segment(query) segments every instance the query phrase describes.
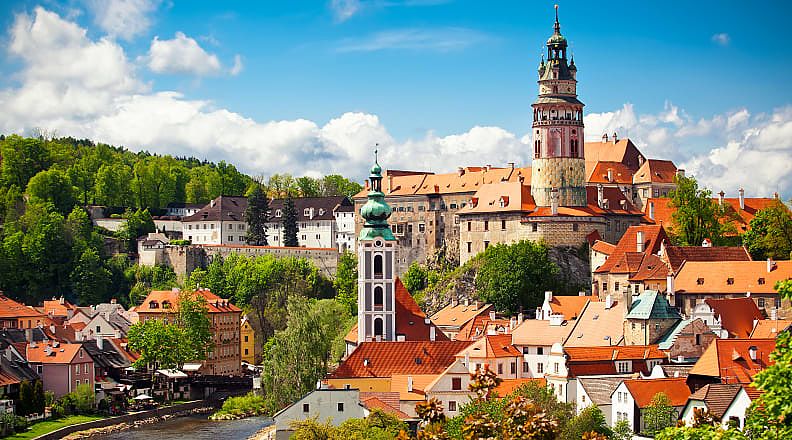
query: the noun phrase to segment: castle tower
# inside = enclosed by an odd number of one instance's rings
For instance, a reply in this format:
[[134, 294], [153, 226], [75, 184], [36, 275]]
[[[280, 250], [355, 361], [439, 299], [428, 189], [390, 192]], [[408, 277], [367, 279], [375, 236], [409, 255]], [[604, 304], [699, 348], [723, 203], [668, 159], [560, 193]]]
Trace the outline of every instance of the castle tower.
[[547, 62], [543, 56], [538, 71], [539, 96], [533, 105], [533, 122], [532, 126], [534, 153], [532, 164], [531, 192], [537, 206], [551, 206], [551, 193], [554, 198], [557, 191], [558, 206], [582, 206], [586, 205], [583, 111], [584, 104], [577, 99], [576, 86], [576, 67], [573, 59], [567, 64], [567, 40], [561, 35], [556, 4], [556, 17], [553, 34], [547, 41]]
[[381, 189], [382, 177], [382, 170], [377, 162], [375, 150], [375, 163], [370, 172], [371, 186], [367, 201], [361, 208], [360, 213], [365, 222], [358, 239], [358, 341], [394, 341], [396, 324], [395, 315], [396, 240], [387, 221], [393, 211], [384, 200], [384, 194]]

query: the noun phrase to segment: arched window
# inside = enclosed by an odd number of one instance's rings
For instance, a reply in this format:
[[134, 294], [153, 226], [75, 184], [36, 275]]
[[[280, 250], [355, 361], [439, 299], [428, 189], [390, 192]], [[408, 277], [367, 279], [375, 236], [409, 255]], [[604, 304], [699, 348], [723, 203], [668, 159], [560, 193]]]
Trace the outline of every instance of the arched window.
[[383, 278], [383, 259], [382, 255], [376, 255], [375, 254], [373, 264], [374, 262], [374, 277], [377, 278]]
[[541, 140], [538, 140], [538, 138], [535, 142], [535, 158], [539, 158], [541, 155]]
[[383, 336], [384, 334], [383, 322], [382, 318], [378, 317], [376, 318], [375, 318], [373, 322], [374, 328], [374, 336]]
[[373, 299], [374, 309], [377, 310], [383, 310], [384, 299], [383, 290], [381, 286], [374, 287]]
[[558, 93], [558, 86], [553, 86], [553, 92], [554, 94]]

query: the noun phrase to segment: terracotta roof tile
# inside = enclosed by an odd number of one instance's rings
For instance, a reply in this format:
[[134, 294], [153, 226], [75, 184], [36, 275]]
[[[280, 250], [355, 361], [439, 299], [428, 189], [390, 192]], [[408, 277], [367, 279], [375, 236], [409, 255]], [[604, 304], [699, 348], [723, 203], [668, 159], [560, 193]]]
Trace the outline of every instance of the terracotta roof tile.
[[759, 320], [753, 329], [750, 337], [762, 339], [769, 338], [777, 338], [779, 332], [789, 328], [792, 324], [792, 320], [772, 320], [769, 319], [765, 320]]
[[640, 408], [645, 408], [650, 405], [653, 397], [657, 394], [662, 392], [668, 396], [671, 406], [678, 407], [685, 405], [691, 393], [686, 383], [686, 378], [664, 378], [662, 379], [647, 379], [625, 380], [624, 383], [635, 401], [636, 405]]
[[[592, 170], [587, 169], [588, 182], [586, 183], [593, 184], [601, 183], [604, 184], [621, 184], [632, 185], [633, 181], [633, 170], [626, 166], [620, 162], [606, 161], [600, 161], [595, 163]], [[611, 180], [607, 179], [610, 172]]]
[[598, 240], [593, 243], [592, 250], [599, 252], [606, 255], [610, 255], [616, 250], [616, 246], [612, 244], [602, 240]]
[[45, 314], [50, 315], [50, 314], [56, 317], [68, 317], [68, 312], [78, 309], [74, 305], [64, 300], [62, 304], [60, 299], [53, 299], [51, 300], [45, 300], [43, 303], [43, 310]]
[[[724, 203], [728, 206], [726, 215], [734, 219], [733, 224], [739, 233], [746, 232], [749, 228], [749, 223], [755, 216], [758, 211], [779, 202], [773, 198], [744, 198], [744, 203], [745, 209], [740, 209], [739, 202], [739, 198], [724, 198]], [[649, 198], [646, 203], [644, 212], [648, 220], [657, 224], [661, 224], [669, 228], [673, 228], [673, 214], [675, 210], [671, 205], [671, 198]], [[650, 210], [650, 204], [654, 205], [654, 218], [649, 218]], [[713, 198], [713, 203], [719, 203], [719, 198]]]
[[476, 302], [474, 301], [467, 304], [461, 303], [448, 305], [433, 315], [431, 319], [434, 324], [440, 326], [462, 326], [480, 314], [488, 315], [493, 308], [491, 304], [479, 304], [479, 307], [476, 307]]
[[561, 325], [554, 326], [550, 324], [550, 320], [526, 319], [512, 331], [512, 341], [514, 345], [537, 346], [551, 346], [555, 343], [563, 343], [567, 338], [573, 327], [573, 323], [565, 322]]
[[639, 168], [642, 156], [640, 152], [630, 139], [618, 139], [615, 143], [614, 141], [596, 142], [585, 142], [584, 149], [585, 159], [587, 163], [587, 170], [594, 167], [588, 163], [594, 164], [599, 161], [619, 162], [634, 170]]
[[710, 247], [696, 246], [664, 246], [662, 253], [664, 260], [668, 262], [674, 272], [678, 271], [682, 264], [686, 261], [751, 261], [750, 255], [744, 247], [736, 247], [714, 246]]
[[570, 321], [577, 319], [584, 308], [589, 301], [597, 301], [597, 296], [581, 296], [577, 295], [573, 296], [553, 295], [550, 305], [553, 313], [559, 313], [563, 315], [565, 320]]
[[470, 341], [475, 340], [487, 334], [488, 329], [493, 328], [496, 330], [501, 329], [500, 332], [507, 331], [510, 325], [510, 320], [504, 319], [496, 319], [492, 320], [489, 315], [477, 315], [473, 320], [468, 321], [466, 325], [461, 328], [455, 339], [461, 341]]
[[523, 354], [512, 345], [512, 335], [508, 334], [503, 334], [499, 335], [488, 335], [481, 338], [458, 353], [456, 357], [463, 357], [467, 355], [472, 358], [479, 358], [488, 359], [508, 357], [519, 357]]
[[672, 184], [677, 173], [677, 168], [672, 161], [652, 159], [647, 159], [635, 173], [633, 177], [633, 183], [637, 184], [642, 183], [655, 183]]
[[475, 193], [472, 197], [472, 203], [456, 212], [461, 215], [468, 214], [498, 212], [529, 212], [535, 209], [536, 206], [531, 194], [529, 186], [520, 182], [499, 182], [495, 183], [482, 185]]
[[776, 294], [774, 287], [776, 282], [792, 277], [792, 261], [777, 261], [768, 273], [766, 261], [729, 261], [725, 262], [686, 262], [681, 266], [674, 279], [675, 294], [695, 293], [724, 294], [729, 293], [745, 295], [748, 291], [754, 294]]
[[[138, 308], [136, 312], [144, 314], [154, 313], [155, 314], [173, 314], [177, 312], [179, 300], [181, 294], [191, 292], [195, 295], [199, 295], [206, 300], [209, 313], [214, 313], [241, 312], [242, 310], [226, 299], [221, 298], [209, 290], [183, 291], [176, 289], [170, 290], [152, 291]], [[167, 303], [167, 307], [163, 306]]]
[[708, 384], [698, 390], [690, 395], [689, 399], [703, 401], [707, 406], [707, 410], [713, 415], [719, 419], [721, 419], [741, 389], [742, 387], [737, 384], [718, 384]]
[[[622, 270], [630, 268], [634, 268], [637, 273], [641, 261], [634, 255], [638, 254], [637, 239], [638, 232], [643, 232], [643, 254], [649, 254], [658, 252], [663, 241], [668, 241], [668, 237], [664, 229], [658, 225], [640, 225], [629, 227], [616, 246], [613, 252], [602, 266], [595, 270], [595, 273], [609, 273], [619, 264], [618, 270]], [[634, 254], [630, 257], [626, 257], [625, 254]], [[623, 269], [621, 265], [626, 265]]]
[[518, 379], [503, 379], [501, 383], [493, 390], [498, 396], [505, 397], [512, 393], [518, 388], [523, 385], [529, 383], [535, 383], [540, 386], [544, 387], [546, 384], [546, 378], [520, 378]]
[[4, 295], [0, 294], [0, 318], [10, 318], [33, 317], [44, 317], [45, 314], [33, 308], [12, 300]]
[[[689, 374], [719, 378], [724, 383], [739, 383], [746, 384], [751, 382], [755, 374], [774, 363], [769, 356], [775, 348], [775, 339], [715, 339], [707, 348], [704, 353], [691, 370]], [[756, 360], [751, 359], [749, 351], [750, 347], [756, 347]]]
[[564, 343], [564, 347], [582, 347], [606, 345], [618, 345], [622, 342], [624, 333], [623, 326], [625, 307], [622, 302], [614, 301], [611, 308], [606, 309], [606, 302], [588, 302], [578, 318]]
[[750, 336], [755, 320], [761, 321], [764, 317], [754, 301], [750, 298], [729, 298], [727, 299], [706, 299], [705, 302], [712, 308], [714, 313], [720, 317], [722, 328], [727, 330], [730, 338], [747, 338]]
[[[396, 417], [401, 420], [405, 420], [410, 418], [407, 414], [398, 409], [398, 398], [395, 406], [392, 405], [383, 401], [380, 398], [373, 396], [365, 398], [361, 397], [360, 401], [363, 406], [370, 410], [374, 410], [376, 409], [395, 416]], [[362, 395], [365, 393], [359, 393]]]
[[[34, 347], [28, 343], [26, 349], [26, 357], [29, 363], [65, 364], [70, 364], [75, 357], [82, 348], [81, 344], [60, 343], [54, 344], [38, 344]], [[85, 352], [85, 357], [90, 360], [90, 356]]]
[[421, 374], [439, 374], [453, 362], [457, 353], [469, 345], [467, 341], [445, 341], [437, 342], [415, 341], [405, 342], [362, 342], [350, 355], [329, 377], [334, 378], [369, 377], [390, 377], [394, 375]]
[[630, 277], [629, 281], [665, 280], [667, 277], [669, 269], [663, 260], [655, 254], [646, 254], [642, 260], [638, 270]]
[[[437, 379], [438, 374], [418, 374], [410, 375], [394, 374], [391, 378], [391, 392], [398, 392], [400, 401], [422, 401], [426, 399], [426, 395], [425, 391], [428, 386]], [[412, 391], [409, 390], [409, 385], [411, 379], [412, 381]]]
[[665, 359], [666, 355], [655, 345], [637, 346], [608, 346], [586, 347], [571, 347], [563, 348], [568, 357], [568, 362], [601, 361], [634, 360]]

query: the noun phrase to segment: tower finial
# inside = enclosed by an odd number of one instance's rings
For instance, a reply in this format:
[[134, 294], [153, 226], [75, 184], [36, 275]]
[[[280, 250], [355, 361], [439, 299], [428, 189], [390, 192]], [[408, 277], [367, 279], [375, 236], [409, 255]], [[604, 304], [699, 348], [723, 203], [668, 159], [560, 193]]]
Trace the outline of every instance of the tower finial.
[[377, 143], [375, 143], [375, 151], [374, 149], [375, 157], [375, 163], [378, 163], [378, 148], [379, 144]]
[[554, 5], [555, 11], [555, 18], [554, 29], [555, 33], [560, 33], [560, 24], [558, 18], [558, 4], [556, 4]]

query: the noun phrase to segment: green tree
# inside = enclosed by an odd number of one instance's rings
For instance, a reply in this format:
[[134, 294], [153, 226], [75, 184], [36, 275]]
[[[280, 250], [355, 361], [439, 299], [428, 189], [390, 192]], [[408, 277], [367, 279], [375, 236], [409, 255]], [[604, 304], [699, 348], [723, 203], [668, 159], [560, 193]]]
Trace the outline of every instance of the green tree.
[[36, 174], [46, 169], [50, 166], [49, 156], [42, 140], [35, 138], [23, 138], [16, 135], [11, 135], [0, 142], [0, 148], [2, 179], [6, 185], [14, 185], [23, 190], [27, 187], [28, 181]]
[[297, 296], [288, 299], [288, 322], [285, 330], [280, 331], [264, 345], [263, 361], [262, 388], [268, 401], [269, 409], [273, 412], [296, 400], [315, 387], [317, 381], [326, 375], [331, 359], [333, 342], [343, 329], [342, 324], [348, 315], [344, 307], [333, 300], [314, 301]]
[[414, 295], [427, 287], [428, 279], [428, 269], [417, 262], [412, 262], [405, 274], [400, 278], [409, 292]]
[[715, 245], [722, 245], [727, 234], [736, 232], [726, 212], [725, 207], [713, 202], [711, 191], [707, 189], [699, 189], [697, 181], [692, 177], [677, 175], [675, 181], [677, 188], [669, 192], [670, 205], [674, 210], [672, 217], [673, 224], [671, 234], [676, 244], [684, 246], [700, 246], [705, 239], [710, 239]]
[[32, 408], [32, 412], [40, 414], [44, 414], [46, 400], [45, 393], [43, 389], [43, 385], [42, 380], [38, 379], [33, 383], [32, 398], [33, 405]]
[[612, 431], [612, 440], [631, 440], [634, 436], [632, 429], [628, 420], [620, 420], [613, 426]]
[[645, 426], [645, 433], [649, 435], [653, 436], [665, 428], [676, 425], [676, 413], [670, 402], [668, 397], [665, 393], [661, 392], [653, 396], [649, 406], [644, 410], [643, 415]]
[[296, 179], [296, 184], [298, 191], [300, 197], [318, 197], [321, 195], [320, 190], [320, 182], [316, 179], [307, 176], [303, 176]]
[[178, 368], [181, 355], [185, 351], [179, 347], [183, 342], [182, 333], [174, 324], [166, 324], [162, 321], [157, 319], [150, 319], [133, 324], [128, 331], [128, 348], [141, 356], [132, 365], [137, 369], [146, 369], [155, 370], [159, 368]]
[[108, 289], [111, 285], [112, 275], [108, 269], [104, 267], [103, 262], [95, 249], [88, 248], [82, 254], [70, 276], [73, 291], [78, 297], [80, 304], [85, 306], [104, 302], [109, 299], [110, 293]]
[[16, 409], [18, 415], [26, 416], [34, 412], [33, 409], [33, 389], [31, 384], [28, 380], [24, 380], [20, 383], [19, 396], [19, 400]]
[[59, 170], [55, 169], [40, 172], [32, 177], [28, 184], [27, 191], [32, 202], [45, 203], [51, 203], [57, 211], [63, 214], [70, 212], [76, 204], [75, 192], [70, 180], [66, 174]]
[[92, 385], [83, 383], [77, 386], [73, 394], [74, 404], [78, 414], [87, 414], [92, 413], [95, 407], [95, 393]]
[[298, 234], [297, 215], [293, 200], [288, 196], [284, 202], [282, 226], [283, 228], [283, 242], [285, 247], [299, 247]]
[[96, 176], [101, 163], [95, 149], [91, 148], [81, 148], [81, 157], [73, 165], [69, 167], [67, 173], [72, 185], [77, 191], [77, 196], [83, 205], [87, 205], [95, 201], [95, 190]]
[[214, 345], [212, 340], [211, 323], [208, 312], [208, 307], [206, 299], [202, 296], [190, 291], [183, 291], [179, 296], [178, 312], [176, 324], [183, 330], [185, 338], [180, 345], [180, 348], [187, 350], [182, 356], [185, 361], [198, 361], [206, 359], [208, 352], [214, 349]]
[[755, 260], [763, 260], [769, 257], [784, 260], [789, 259], [792, 252], [792, 217], [788, 208], [777, 199], [772, 204], [758, 211], [750, 223], [750, 228], [742, 237], [744, 244]]
[[127, 221], [117, 233], [118, 237], [126, 241], [129, 252], [135, 252], [137, 248], [137, 238], [151, 232], [155, 232], [156, 228], [151, 215], [147, 209], [143, 210], [139, 209], [135, 211], [128, 210], [125, 215]]
[[345, 196], [350, 198], [362, 190], [362, 186], [358, 183], [349, 180], [340, 175], [335, 174], [333, 175], [328, 175], [323, 177], [320, 184], [322, 196]]
[[351, 315], [357, 315], [357, 285], [358, 277], [357, 260], [354, 254], [346, 250], [340, 255], [335, 278], [333, 282], [333, 286], [336, 291], [336, 300], [345, 306]]
[[613, 437], [613, 433], [609, 427], [604, 415], [600, 409], [595, 404], [585, 408], [578, 414], [566, 423], [565, 427], [561, 434], [561, 440], [578, 440], [582, 438], [584, 433], [593, 432], [609, 437]]
[[551, 260], [549, 256], [549, 249], [543, 244], [524, 240], [514, 244], [498, 244], [490, 247], [480, 256], [483, 260], [475, 281], [480, 298], [487, 302], [493, 303], [497, 310], [507, 313], [515, 313], [524, 309], [533, 309], [541, 305], [544, 290], [553, 290], [556, 284], [554, 278], [560, 270]]
[[129, 166], [122, 163], [109, 163], [99, 166], [95, 180], [95, 187], [96, 201], [101, 204], [118, 207], [133, 205], [134, 199], [132, 189], [133, 175], [132, 170]]
[[268, 245], [267, 234], [267, 223], [269, 220], [269, 201], [262, 189], [261, 185], [256, 185], [248, 198], [248, 205], [245, 212], [245, 220], [247, 224], [247, 235], [246, 240], [249, 245], [264, 246]]

